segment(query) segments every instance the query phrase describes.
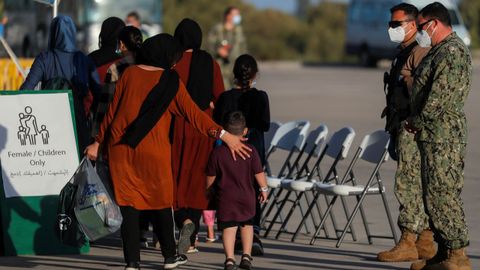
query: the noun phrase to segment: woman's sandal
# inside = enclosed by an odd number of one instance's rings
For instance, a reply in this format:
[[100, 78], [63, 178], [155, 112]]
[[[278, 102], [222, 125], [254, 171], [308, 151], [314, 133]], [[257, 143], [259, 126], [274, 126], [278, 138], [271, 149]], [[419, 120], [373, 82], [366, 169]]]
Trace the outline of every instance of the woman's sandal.
[[225, 265], [224, 270], [237, 270], [236, 262], [235, 260], [231, 258], [227, 258], [224, 264]]
[[249, 255], [247, 254], [243, 254], [241, 260], [241, 262], [239, 266], [240, 269], [245, 269], [249, 270], [252, 269], [252, 264], [253, 258]]
[[206, 241], [206, 243], [212, 243], [218, 240], [217, 239], [216, 237], [212, 238], [208, 238], [207, 236]]

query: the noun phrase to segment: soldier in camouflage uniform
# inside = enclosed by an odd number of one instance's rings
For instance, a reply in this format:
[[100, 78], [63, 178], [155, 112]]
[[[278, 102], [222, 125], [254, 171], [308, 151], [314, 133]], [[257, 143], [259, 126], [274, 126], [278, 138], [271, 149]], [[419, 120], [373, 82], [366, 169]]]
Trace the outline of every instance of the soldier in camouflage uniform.
[[464, 163], [467, 138], [467, 125], [464, 109], [464, 105], [471, 87], [472, 69], [472, 62], [470, 53], [468, 48], [452, 30], [448, 10], [439, 3], [435, 2], [422, 9], [418, 21], [418, 26], [422, 33], [416, 37], [421, 46], [432, 45], [432, 48], [415, 73], [411, 102], [412, 106], [412, 118], [408, 120], [407, 130], [416, 134], [416, 138], [421, 154], [421, 160], [423, 195], [426, 211], [438, 245], [437, 254], [431, 259], [412, 264], [411, 269], [448, 270], [471, 270], [471, 264], [465, 253], [465, 247], [469, 245], [468, 231], [461, 197], [464, 181]]
[[245, 39], [241, 25], [241, 17], [239, 9], [234, 7], [228, 7], [224, 14], [224, 21], [214, 26], [211, 30], [208, 37], [209, 50], [215, 58], [216, 61], [220, 64], [221, 70], [224, 80], [225, 89], [229, 89], [232, 88], [233, 76], [232, 72], [233, 68], [233, 64], [237, 57], [245, 53], [247, 49]]
[[423, 58], [429, 52], [429, 47], [425, 48], [419, 46], [415, 39], [417, 31], [415, 21], [418, 15], [418, 9], [410, 4], [402, 3], [391, 8], [391, 19], [388, 30], [391, 41], [400, 43], [398, 52], [392, 62], [392, 69], [384, 76], [387, 98], [387, 106], [382, 113], [382, 117], [386, 117], [386, 129], [391, 136], [391, 145], [395, 148], [389, 147], [392, 158], [396, 156], [397, 162], [397, 168], [395, 178], [395, 194], [400, 204], [398, 224], [402, 233], [400, 241], [392, 249], [378, 253], [377, 260], [387, 262], [414, 261], [420, 259], [430, 259], [435, 255], [436, 249], [433, 239], [433, 233], [429, 229], [428, 218], [424, 210], [422, 195], [421, 173], [420, 166], [420, 154], [413, 135], [403, 128], [404, 122], [410, 114], [410, 96], [412, 88], [414, 72]]

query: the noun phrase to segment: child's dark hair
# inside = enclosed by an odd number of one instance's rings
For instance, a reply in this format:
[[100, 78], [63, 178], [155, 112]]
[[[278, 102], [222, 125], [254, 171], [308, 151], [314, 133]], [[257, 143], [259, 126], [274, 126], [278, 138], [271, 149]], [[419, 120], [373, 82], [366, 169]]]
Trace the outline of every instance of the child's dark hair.
[[240, 111], [234, 111], [225, 115], [223, 123], [223, 128], [224, 126], [225, 130], [234, 135], [238, 136], [243, 135], [244, 130], [246, 126], [246, 120], [242, 112]]
[[122, 41], [129, 51], [136, 53], [140, 48], [143, 42], [143, 37], [141, 31], [137, 28], [133, 26], [126, 26], [121, 29], [121, 30], [118, 37], [119, 41]]
[[242, 89], [249, 89], [251, 80], [257, 75], [258, 69], [257, 63], [253, 56], [247, 54], [243, 54], [236, 59], [233, 70], [234, 75], [236, 83]]

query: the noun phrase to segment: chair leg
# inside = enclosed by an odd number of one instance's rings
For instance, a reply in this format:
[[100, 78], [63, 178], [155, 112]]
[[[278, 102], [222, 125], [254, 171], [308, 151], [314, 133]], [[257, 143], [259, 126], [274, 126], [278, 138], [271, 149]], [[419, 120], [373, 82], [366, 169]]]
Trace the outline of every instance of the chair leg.
[[297, 228], [292, 237], [291, 242], [294, 242], [300, 231], [302, 227], [305, 223], [307, 219], [315, 205], [313, 202], [317, 201], [320, 195], [320, 193], [318, 193], [314, 196], [313, 201], [309, 206], [306, 212], [303, 216], [301, 221]]
[[[343, 207], [345, 215], [345, 216], [348, 220], [349, 212], [350, 214], [346, 200], [344, 197], [341, 197], [341, 200]], [[353, 241], [357, 241], [356, 233], [354, 229], [354, 226], [350, 226], [350, 232], [352, 236]], [[337, 236], [338, 238], [338, 233]]]
[[268, 227], [265, 232], [264, 237], [267, 238], [276, 221], [281, 213], [283, 208], [287, 202], [289, 197], [291, 193], [291, 191], [288, 191], [284, 198], [279, 202], [278, 203], [276, 199], [279, 197], [274, 198], [275, 200], [273, 203], [275, 204], [280, 203], [280, 205], [272, 218]]
[[383, 190], [383, 187], [380, 185], [379, 184], [382, 199], [384, 204], [387, 216], [392, 233], [393, 239], [395, 243], [396, 245], [399, 241], [398, 236], [396, 231], [396, 227], [393, 221], [392, 216], [390, 211], [385, 193], [381, 190]]
[[272, 201], [271, 202], [266, 212], [265, 213], [265, 219], [269, 216], [275, 207], [276, 207], [278, 202], [278, 198], [280, 198], [280, 194], [281, 195], [283, 191], [284, 190], [279, 188], [276, 193], [273, 197], [273, 199], [271, 198], [268, 199]]
[[301, 199], [303, 195], [303, 192], [300, 192], [297, 196], [296, 200], [294, 201], [292, 206], [286, 216], [277, 233], [275, 237], [275, 239], [278, 239], [283, 230], [287, 227], [286, 226], [294, 212], [294, 211], [299, 204]]
[[[318, 201], [314, 201], [316, 208], [317, 213], [319, 218], [319, 222], [322, 220], [323, 216], [323, 214], [320, 206]], [[326, 226], [324, 226], [323, 229], [325, 232], [326, 238], [330, 238], [330, 234]], [[316, 223], [315, 217], [312, 212], [311, 217], [312, 221], [314, 228]], [[306, 194], [305, 199], [307, 203], [307, 205], [310, 205], [310, 200], [307, 195], [309, 194]]]
[[352, 213], [348, 219], [347, 223], [336, 245], [337, 248], [340, 247], [340, 246], [343, 241], [346, 234], [346, 231], [348, 227], [352, 224], [354, 218], [359, 210], [361, 205], [364, 200], [367, 193], [368, 187], [370, 186], [371, 182], [372, 181], [369, 181], [366, 186], [355, 206], [355, 207]]
[[327, 217], [332, 211], [334, 205], [338, 197], [339, 196], [334, 196], [328, 204], [328, 207], [323, 217], [318, 225], [318, 226], [315, 227], [315, 231], [310, 241], [310, 245], [312, 245], [315, 243], [316, 239], [318, 236], [321, 229], [324, 225], [326, 221]]
[[[360, 205], [359, 211], [363, 222], [367, 237], [369, 244], [371, 244], [373, 243], [371, 233], [368, 224], [365, 212], [363, 206], [364, 205]], [[356, 196], [358, 203], [359, 197], [360, 196]]]

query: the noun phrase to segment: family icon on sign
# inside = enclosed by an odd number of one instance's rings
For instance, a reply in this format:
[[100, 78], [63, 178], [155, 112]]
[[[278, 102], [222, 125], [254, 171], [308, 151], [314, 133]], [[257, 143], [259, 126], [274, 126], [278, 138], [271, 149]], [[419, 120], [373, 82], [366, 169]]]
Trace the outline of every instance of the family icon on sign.
[[20, 144], [23, 146], [27, 145], [27, 141], [31, 145], [37, 145], [37, 136], [40, 135], [44, 145], [48, 145], [50, 135], [48, 130], [47, 130], [45, 125], [41, 125], [40, 129], [38, 129], [37, 120], [36, 116], [32, 114], [33, 109], [29, 106], [25, 106], [24, 112], [19, 113], [19, 118], [20, 124], [19, 129], [17, 133]]

